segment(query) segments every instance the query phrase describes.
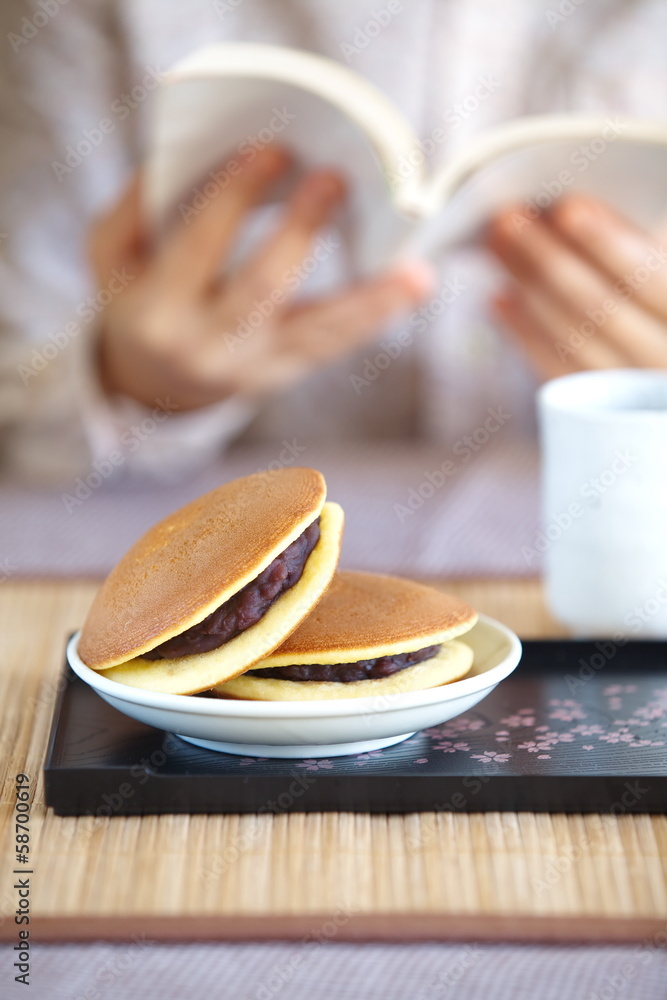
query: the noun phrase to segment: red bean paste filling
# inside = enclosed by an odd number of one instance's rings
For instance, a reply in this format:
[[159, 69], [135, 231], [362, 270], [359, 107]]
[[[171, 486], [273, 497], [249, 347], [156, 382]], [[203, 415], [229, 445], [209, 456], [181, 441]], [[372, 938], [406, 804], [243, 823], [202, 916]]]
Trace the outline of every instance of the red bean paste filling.
[[320, 538], [319, 517], [265, 569], [253, 580], [199, 623], [141, 655], [147, 659], [174, 658], [211, 651], [226, 643], [257, 623], [280, 597], [298, 582], [301, 577], [306, 561]]
[[252, 676], [297, 681], [323, 681], [345, 683], [386, 677], [435, 656], [441, 650], [441, 645], [434, 645], [410, 652], [348, 663], [326, 664], [301, 664], [247, 671], [244, 676]]

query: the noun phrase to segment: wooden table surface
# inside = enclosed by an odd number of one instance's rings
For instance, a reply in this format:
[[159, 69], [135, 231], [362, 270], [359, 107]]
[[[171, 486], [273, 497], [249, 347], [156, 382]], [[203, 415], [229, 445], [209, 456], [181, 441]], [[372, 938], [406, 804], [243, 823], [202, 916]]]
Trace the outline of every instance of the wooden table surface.
[[[603, 824], [589, 816], [522, 813], [374, 815], [340, 813], [245, 816], [172, 815], [143, 817], [85, 818], [58, 817], [44, 807], [41, 771], [66, 634], [80, 625], [97, 585], [91, 581], [4, 581], [0, 587], [0, 632], [5, 652], [0, 677], [0, 738], [3, 786], [0, 822], [3, 868], [0, 890], [0, 937], [14, 939], [14, 775], [24, 771], [36, 780], [32, 813], [32, 930], [37, 939], [127, 938], [143, 934], [152, 940], [334, 936], [338, 939], [439, 938], [550, 940], [651, 940], [667, 931], [667, 816], [606, 816]], [[562, 634], [544, 609], [540, 587], [533, 581], [469, 581], [447, 585], [479, 609], [501, 619], [525, 638]]]

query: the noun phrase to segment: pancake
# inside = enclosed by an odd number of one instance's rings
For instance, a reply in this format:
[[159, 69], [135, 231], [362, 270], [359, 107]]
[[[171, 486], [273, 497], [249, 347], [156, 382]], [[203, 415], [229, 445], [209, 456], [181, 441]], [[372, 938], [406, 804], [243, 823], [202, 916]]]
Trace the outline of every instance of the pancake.
[[343, 683], [320, 681], [291, 681], [244, 674], [216, 687], [217, 696], [237, 699], [271, 701], [316, 701], [353, 698], [380, 697], [437, 687], [460, 679], [469, 673], [473, 660], [473, 650], [461, 641], [453, 640], [443, 645], [434, 657], [386, 677]]
[[[477, 613], [462, 601], [437, 589], [395, 577], [348, 571], [337, 573], [329, 589], [313, 610], [278, 648], [251, 667], [251, 672], [214, 687], [217, 696], [261, 700], [311, 700], [372, 696], [377, 693], [417, 690], [450, 682], [464, 676], [472, 666], [472, 652], [464, 643], [452, 641], [470, 630], [477, 620]], [[308, 666], [332, 664], [330, 671], [312, 670], [316, 673], [355, 675], [354, 666], [364, 667], [370, 675], [364, 680], [283, 679], [279, 673], [307, 673]], [[410, 666], [410, 655], [423, 651], [427, 658]], [[382, 676], [372, 676], [377, 662]]]
[[[167, 693], [187, 694], [201, 691], [240, 673], [279, 645], [307, 614], [330, 584], [338, 560], [344, 513], [337, 504], [325, 503], [326, 489], [323, 477], [313, 469], [287, 468], [272, 472], [262, 472], [228, 483], [182, 507], [149, 530], [118, 563], [96, 596], [79, 639], [79, 654], [84, 663], [119, 682]], [[152, 660], [143, 656], [201, 623], [263, 573], [319, 518], [319, 538], [305, 561], [299, 580], [279, 596], [257, 622], [213, 650]]]

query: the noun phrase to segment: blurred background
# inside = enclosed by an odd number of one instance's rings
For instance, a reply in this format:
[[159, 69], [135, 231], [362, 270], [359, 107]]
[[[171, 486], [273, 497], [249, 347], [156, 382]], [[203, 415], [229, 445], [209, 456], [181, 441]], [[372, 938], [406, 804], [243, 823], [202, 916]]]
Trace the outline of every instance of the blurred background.
[[[623, 272], [623, 261], [645, 256], [656, 234], [632, 232], [602, 205], [597, 222], [548, 212], [526, 236], [506, 220], [530, 211], [530, 204], [511, 205], [475, 242], [362, 281], [334, 254], [246, 349], [231, 352], [223, 336], [238, 328], [259, 291], [271, 290], [277, 262], [297, 268], [345, 208], [345, 179], [321, 172], [285, 187], [252, 259], [239, 269], [225, 267], [224, 257], [286, 166], [276, 154], [259, 180], [248, 167], [238, 186], [191, 227], [176, 216], [162, 244], [149, 237], [142, 209], [142, 167], [148, 156], [155, 96], [167, 68], [205, 43], [251, 41], [299, 48], [334, 60], [370, 81], [392, 101], [419, 138], [428, 170], [445, 166], [483, 131], [532, 114], [583, 112], [614, 120], [665, 121], [667, 7], [656, 0], [551, 0], [397, 0], [384, 4], [362, 0], [190, 0], [187, 5], [173, 0], [5, 0], [0, 15], [3, 54], [0, 84], [0, 402], [2, 574], [103, 574], [148, 525], [192, 497], [236, 475], [292, 463], [319, 467], [349, 516], [342, 563], [360, 568], [437, 576], [534, 575], [540, 566], [534, 392], [543, 379], [600, 366], [667, 367], [667, 286], [661, 273], [654, 291], [576, 351], [558, 351]], [[610, 234], [627, 252], [612, 260], [600, 250]]]

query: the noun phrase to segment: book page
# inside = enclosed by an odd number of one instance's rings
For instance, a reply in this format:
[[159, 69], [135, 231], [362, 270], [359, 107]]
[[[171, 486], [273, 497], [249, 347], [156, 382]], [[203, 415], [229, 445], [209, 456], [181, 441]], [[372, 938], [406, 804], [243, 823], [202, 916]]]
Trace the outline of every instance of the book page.
[[288, 149], [296, 161], [293, 174], [277, 197], [283, 195], [299, 173], [317, 167], [333, 168], [345, 179], [349, 196], [338, 220], [350, 254], [350, 266], [356, 273], [372, 273], [386, 264], [412, 225], [392, 208], [390, 188], [382, 164], [383, 151], [373, 144], [367, 133], [343, 111], [317, 95], [282, 81], [222, 77], [188, 80], [163, 87], [158, 99], [148, 166], [146, 205], [150, 221], [158, 231], [173, 212], [187, 222], [216, 190], [230, 183], [231, 175], [225, 163], [274, 142]]

